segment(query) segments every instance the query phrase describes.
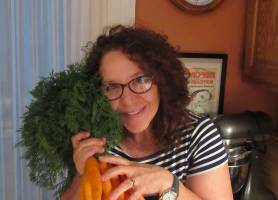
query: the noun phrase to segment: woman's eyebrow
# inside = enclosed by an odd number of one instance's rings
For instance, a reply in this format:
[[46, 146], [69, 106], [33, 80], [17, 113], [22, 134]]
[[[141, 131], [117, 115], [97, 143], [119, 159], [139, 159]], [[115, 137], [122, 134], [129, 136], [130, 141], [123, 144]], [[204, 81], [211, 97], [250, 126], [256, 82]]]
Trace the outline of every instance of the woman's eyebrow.
[[130, 80], [134, 78], [138, 77], [145, 74], [143, 73], [145, 72], [139, 71], [141, 72], [138, 72], [134, 74], [130, 77]]
[[[138, 72], [137, 72], [131, 75], [128, 80], [130, 81], [131, 80], [135, 78], [141, 76], [139, 75], [144, 75], [144, 72], [140, 71]], [[113, 80], [103, 80], [103, 84], [117, 84], [120, 82]]]

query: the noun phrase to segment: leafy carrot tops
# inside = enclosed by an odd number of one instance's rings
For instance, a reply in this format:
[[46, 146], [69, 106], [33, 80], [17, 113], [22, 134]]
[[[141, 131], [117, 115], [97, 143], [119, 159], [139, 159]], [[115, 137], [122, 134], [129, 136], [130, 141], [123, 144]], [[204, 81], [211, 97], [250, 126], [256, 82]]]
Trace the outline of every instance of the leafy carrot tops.
[[72, 159], [72, 154], [71, 137], [79, 131], [89, 131], [94, 138], [107, 137], [106, 149], [118, 143], [121, 139], [123, 135], [122, 126], [118, 115], [111, 110], [109, 102], [103, 94], [100, 88], [101, 79], [99, 74], [90, 75], [83, 64], [75, 64], [68, 67], [68, 70], [56, 73], [52, 73], [47, 77], [42, 78], [31, 92], [33, 98], [31, 102], [23, 116], [20, 132], [21, 141], [18, 144], [24, 148], [24, 156], [30, 169], [30, 176], [31, 180], [40, 186], [55, 190], [57, 194], [61, 193], [70, 183], [75, 173], [75, 168]]

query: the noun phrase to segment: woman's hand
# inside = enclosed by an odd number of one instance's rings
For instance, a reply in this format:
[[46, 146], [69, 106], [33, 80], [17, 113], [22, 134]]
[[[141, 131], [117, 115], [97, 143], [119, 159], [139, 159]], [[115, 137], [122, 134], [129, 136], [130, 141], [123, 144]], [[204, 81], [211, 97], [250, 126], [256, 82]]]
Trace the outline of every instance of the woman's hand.
[[129, 199], [130, 200], [137, 200], [141, 196], [146, 195], [159, 195], [164, 191], [172, 186], [173, 179], [173, 175], [167, 170], [158, 166], [153, 165], [141, 164], [129, 161], [120, 157], [110, 156], [100, 156], [99, 159], [100, 161], [105, 162], [116, 165], [116, 166], [111, 168], [106, 172], [102, 176], [102, 180], [104, 181], [119, 175], [124, 175], [127, 177], [126, 180], [121, 183], [110, 195], [110, 200], [116, 200], [121, 194], [130, 189], [134, 190]]
[[101, 139], [94, 138], [90, 137], [90, 136], [89, 132], [79, 132], [71, 138], [73, 149], [73, 158], [76, 168], [77, 172], [81, 175], [84, 173], [84, 169], [86, 160], [97, 153], [103, 153], [104, 151], [104, 146], [106, 142], [105, 138]]

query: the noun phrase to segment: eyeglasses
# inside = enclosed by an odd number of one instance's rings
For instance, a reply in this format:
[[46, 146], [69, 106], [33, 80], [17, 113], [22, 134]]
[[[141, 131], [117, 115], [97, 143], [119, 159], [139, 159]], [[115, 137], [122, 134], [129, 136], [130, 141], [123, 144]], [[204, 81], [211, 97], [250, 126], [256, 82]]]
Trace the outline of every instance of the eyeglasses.
[[150, 90], [153, 82], [152, 78], [146, 75], [142, 75], [131, 80], [129, 82], [125, 84], [115, 83], [109, 83], [102, 86], [102, 91], [103, 89], [104, 93], [110, 101], [119, 99], [122, 95], [125, 87], [127, 86], [133, 93], [140, 94], [145, 93]]

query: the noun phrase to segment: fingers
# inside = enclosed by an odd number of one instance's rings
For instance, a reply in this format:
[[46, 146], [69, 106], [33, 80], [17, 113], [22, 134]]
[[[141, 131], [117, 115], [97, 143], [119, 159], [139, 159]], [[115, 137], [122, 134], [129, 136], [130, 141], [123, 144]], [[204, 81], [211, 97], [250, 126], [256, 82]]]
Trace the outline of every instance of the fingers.
[[78, 133], [71, 138], [72, 144], [74, 149], [75, 148], [76, 148], [82, 139], [88, 138], [90, 136], [89, 132], [80, 132]]
[[102, 175], [102, 180], [106, 181], [107, 180], [111, 178], [116, 177], [120, 175], [125, 175], [128, 177], [130, 177], [133, 173], [134, 170], [133, 170], [131, 166], [133, 162], [130, 161], [120, 157], [107, 155], [105, 156], [99, 156], [100, 163], [101, 162], [105, 162], [116, 166], [111, 168], [108, 170], [103, 174]]
[[84, 173], [84, 168], [86, 160], [97, 153], [103, 153], [104, 151], [104, 146], [106, 142], [105, 138], [100, 139], [96, 138], [91, 138], [89, 132], [79, 132], [71, 138], [72, 142], [73, 150], [73, 158], [77, 171], [80, 175]]
[[[91, 137], [89, 132], [80, 132], [78, 133], [71, 138], [72, 143], [73, 147], [73, 148], [77, 148], [82, 142], [82, 146], [95, 145], [102, 146], [106, 143], [106, 139], [104, 138], [101, 139], [93, 138], [88, 139], [87, 138]], [[87, 139], [87, 140], [85, 140], [83, 139]]]
[[103, 148], [106, 142], [105, 139], [89, 138], [90, 139], [82, 140], [83, 141], [79, 142], [79, 144], [76, 148], [77, 150], [88, 147], [89, 146], [93, 146], [97, 148]]
[[85, 163], [88, 158], [96, 154], [97, 153], [102, 153], [104, 152], [104, 148], [103, 147], [87, 146], [89, 147], [85, 147], [81, 149], [80, 150], [80, 151], [74, 153], [73, 155], [73, 159], [75, 163], [77, 170], [80, 173], [78, 174], [83, 174], [84, 170]]
[[[142, 199], [142, 195], [150, 195], [157, 194], [169, 188], [172, 183], [173, 175], [168, 170], [161, 167], [152, 165], [130, 162], [129, 165], [118, 165], [113, 167], [107, 171], [102, 176], [102, 180], [106, 180], [115, 177], [120, 176], [121, 178], [124, 174], [126, 178], [118, 187], [120, 188], [115, 188], [111, 195], [113, 195], [111, 199], [115, 200], [119, 195], [123, 193], [128, 194], [128, 200], [135, 200]], [[108, 157], [103, 155], [100, 159], [108, 161], [114, 160], [113, 161], [117, 160], [117, 162], [127, 162], [121, 159]]]
[[130, 196], [129, 199], [130, 200], [140, 200], [144, 199], [142, 196], [142, 192], [139, 190], [133, 190], [133, 191]]
[[131, 179], [125, 179], [123, 182], [110, 193], [110, 200], [117, 200], [120, 196], [122, 194], [130, 189], [132, 189], [133, 185], [133, 181], [132, 183]]
[[121, 157], [116, 156], [112, 156], [106, 155], [108, 156], [100, 156], [99, 159], [100, 161], [116, 165], [122, 165], [126, 166], [131, 164], [132, 162], [128, 160]]
[[143, 195], [142, 197], [143, 191], [143, 190], [139, 188], [135, 188], [131, 179], [127, 179], [121, 183], [118, 187], [111, 192], [110, 196], [110, 200], [115, 200], [119, 199], [120, 195], [124, 193], [125, 194], [125, 198], [129, 200], [144, 200]]
[[118, 176], [121, 175], [126, 175], [127, 177], [131, 176], [132, 172], [132, 169], [128, 166], [116, 166], [114, 167], [113, 167], [108, 170], [103, 174], [102, 173], [102, 177], [101, 177], [103, 181], [105, 181]]

